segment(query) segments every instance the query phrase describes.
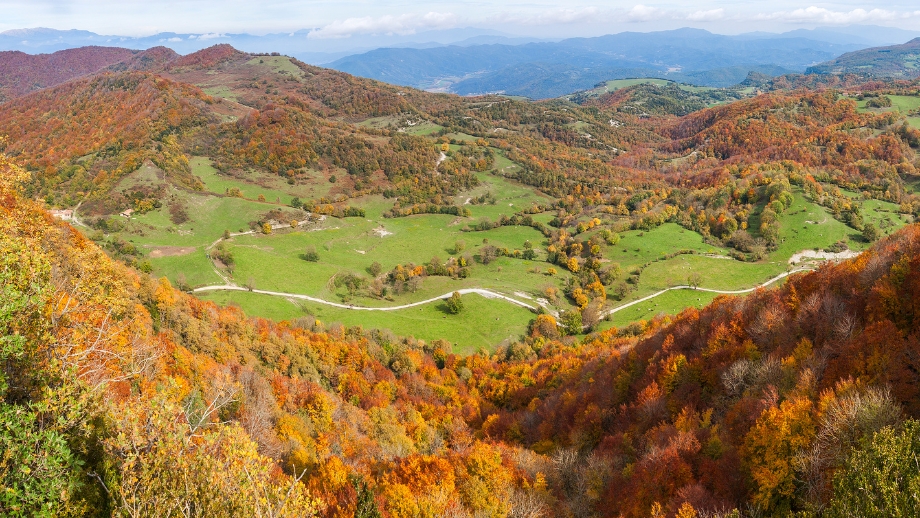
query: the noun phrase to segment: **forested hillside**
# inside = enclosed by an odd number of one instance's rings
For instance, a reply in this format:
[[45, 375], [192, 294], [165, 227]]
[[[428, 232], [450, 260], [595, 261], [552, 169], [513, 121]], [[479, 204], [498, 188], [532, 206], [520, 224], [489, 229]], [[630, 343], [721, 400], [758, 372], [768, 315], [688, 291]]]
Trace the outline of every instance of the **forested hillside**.
[[903, 79], [914, 79], [920, 74], [917, 69], [920, 58], [920, 40], [916, 38], [901, 45], [896, 45], [866, 49], [847, 53], [832, 60], [810, 67], [807, 72], [815, 74], [858, 74], [874, 78]]
[[276, 55], [244, 53], [222, 44], [184, 57], [162, 48], [132, 54], [101, 70], [0, 103], [0, 449], [0, 516], [105, 516], [542, 517], [908, 516], [917, 505], [920, 399], [917, 312], [920, 307], [920, 98], [917, 81], [882, 83], [855, 76], [751, 76], [745, 86], [725, 91], [658, 80], [611, 81], [569, 99], [532, 102], [497, 96], [461, 98], [366, 80]]
[[724, 296], [707, 308], [648, 323], [638, 336], [612, 330], [578, 342], [560, 341], [552, 317], [539, 316], [525, 339], [493, 354], [458, 357], [438, 342], [425, 343], [354, 328], [330, 327], [311, 318], [279, 323], [248, 319], [238, 310], [222, 309], [174, 290], [166, 281], [140, 276], [107, 258], [96, 246], [12, 190], [25, 176], [4, 158], [2, 193], [3, 372], [1, 414], [5, 455], [0, 458], [4, 515], [172, 514], [178, 506], [192, 506], [210, 516], [247, 514], [347, 516], [588, 515], [611, 516], [692, 515], [754, 509], [770, 514], [824, 509], [829, 516], [867, 515], [897, 505], [910, 510], [916, 503], [908, 490], [919, 475], [901, 461], [905, 448], [916, 448], [918, 403], [916, 300], [920, 279], [920, 228], [908, 227], [854, 260], [793, 277], [780, 289], [762, 291], [745, 299]]
[[0, 103], [33, 91], [53, 86], [75, 78], [96, 72], [110, 65], [130, 58], [135, 52], [123, 48], [107, 47], [82, 47], [84, 48], [64, 50], [49, 54], [30, 55], [17, 51], [0, 52]]

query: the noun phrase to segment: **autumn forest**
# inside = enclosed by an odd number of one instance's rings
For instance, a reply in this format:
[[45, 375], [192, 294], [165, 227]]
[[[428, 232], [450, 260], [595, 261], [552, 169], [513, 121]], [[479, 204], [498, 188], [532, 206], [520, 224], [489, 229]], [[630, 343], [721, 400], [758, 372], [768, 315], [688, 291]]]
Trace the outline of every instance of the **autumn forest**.
[[251, 54], [220, 44], [183, 57], [164, 47], [140, 51], [91, 46], [40, 57], [0, 52], [0, 516], [521, 517], [913, 517], [920, 506], [920, 151], [920, 80], [886, 80], [856, 75], [752, 75], [736, 88], [704, 88], [663, 80], [638, 81], [547, 100], [431, 93], [356, 77], [275, 54]]

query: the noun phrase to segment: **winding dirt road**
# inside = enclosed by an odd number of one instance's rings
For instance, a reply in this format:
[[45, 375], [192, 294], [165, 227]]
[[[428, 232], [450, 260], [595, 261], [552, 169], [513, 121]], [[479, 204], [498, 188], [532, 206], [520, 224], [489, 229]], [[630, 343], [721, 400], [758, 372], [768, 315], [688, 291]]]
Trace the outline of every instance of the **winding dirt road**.
[[752, 288], [739, 290], [718, 290], [695, 287], [687, 285], [681, 285], [668, 288], [632, 302], [610, 309], [602, 314], [605, 316], [612, 314], [649, 300], [673, 290], [691, 290], [721, 294], [746, 294], [768, 286], [784, 278], [796, 273], [813, 270], [810, 268], [800, 268], [783, 273], [769, 280], [762, 284]]
[[[249, 292], [266, 295], [305, 300], [342, 309], [364, 311], [395, 311], [420, 306], [449, 298], [454, 292], [449, 292], [434, 298], [398, 306], [382, 307], [366, 307], [337, 303], [306, 295], [245, 288], [228, 284], [202, 287], [194, 289], [194, 293], [213, 291], [236, 291]], [[780, 274], [753, 288], [738, 290], [716, 290], [683, 285], [671, 287], [657, 292], [640, 299], [622, 305], [604, 312], [603, 317], [647, 301], [673, 290], [691, 290], [721, 294], [746, 294], [768, 286], [793, 274], [812, 270], [807, 268], [802, 268]], [[499, 293], [486, 289], [474, 288], [455, 290], [462, 295], [469, 294], [477, 294], [489, 299], [500, 299], [534, 312], [538, 311], [537, 307]]]
[[[395, 311], [420, 306], [448, 298], [454, 293], [451, 292], [429, 299], [399, 306], [383, 307], [370, 307], [358, 306], [336, 303], [305, 295], [261, 290], [229, 285], [219, 285], [215, 286], [208, 286], [194, 289], [193, 292], [220, 291], [241, 291], [288, 298], [300, 299], [343, 309], [369, 311]], [[489, 299], [500, 299], [536, 312], [537, 308], [531, 305], [490, 290], [475, 288], [455, 290], [462, 295], [469, 294], [477, 294]]]

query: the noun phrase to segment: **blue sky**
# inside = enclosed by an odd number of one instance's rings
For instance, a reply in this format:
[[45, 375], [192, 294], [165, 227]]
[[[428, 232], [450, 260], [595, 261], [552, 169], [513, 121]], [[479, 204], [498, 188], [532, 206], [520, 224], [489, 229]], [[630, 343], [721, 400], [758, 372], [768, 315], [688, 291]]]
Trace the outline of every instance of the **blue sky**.
[[312, 38], [340, 39], [369, 34], [410, 34], [421, 31], [465, 27], [491, 28], [514, 34], [548, 37], [590, 36], [630, 30], [645, 31], [691, 26], [727, 34], [758, 30], [779, 31], [823, 25], [873, 24], [920, 30], [920, 3], [896, 0], [887, 2], [843, 1], [830, 2], [764, 1], [738, 1], [656, 2], [571, 0], [567, 1], [515, 0], [468, 1], [450, 0], [409, 1], [405, 0], [268, 0], [0, 0], [0, 31], [28, 27], [48, 27], [58, 29], [83, 29], [105, 34], [140, 36], [168, 31], [196, 33], [247, 32], [258, 34], [315, 28]]

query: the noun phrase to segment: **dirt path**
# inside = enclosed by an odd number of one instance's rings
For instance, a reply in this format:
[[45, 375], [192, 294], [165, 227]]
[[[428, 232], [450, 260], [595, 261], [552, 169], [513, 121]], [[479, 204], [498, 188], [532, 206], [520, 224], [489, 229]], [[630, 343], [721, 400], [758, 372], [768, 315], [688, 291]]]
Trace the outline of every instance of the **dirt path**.
[[[399, 306], [383, 307], [367, 307], [341, 304], [305, 295], [254, 289], [250, 290], [244, 287], [228, 285], [221, 285], [217, 286], [209, 286], [193, 289], [194, 293], [212, 291], [250, 291], [254, 293], [280, 297], [301, 299], [342, 309], [369, 311], [393, 311], [411, 308], [435, 302], [449, 298], [454, 292], [446, 293], [440, 296], [417, 302]], [[531, 305], [490, 290], [475, 288], [455, 290], [462, 295], [469, 294], [477, 294], [489, 299], [500, 299], [536, 312], [537, 308]]]
[[744, 294], [753, 292], [758, 289], [766, 287], [793, 274], [806, 271], [812, 271], [812, 268], [801, 268], [782, 273], [760, 285], [752, 288], [739, 290], [718, 290], [695, 287], [687, 285], [683, 285], [671, 287], [652, 294], [645, 297], [609, 310], [602, 315], [605, 316], [612, 314], [649, 300], [673, 290], [693, 290], [712, 293], [723, 294]]
[[[245, 288], [235, 285], [230, 279], [223, 275], [215, 265], [214, 271], [224, 280], [225, 284], [201, 287], [191, 290], [195, 293], [214, 291], [247, 291], [265, 295], [305, 300], [342, 309], [365, 311], [393, 311], [411, 308], [447, 299], [452, 295], [453, 291], [425, 300], [399, 306], [381, 307], [369, 307], [341, 304], [306, 295]], [[806, 271], [813, 271], [812, 267], [803, 266], [780, 274], [753, 288], [737, 290], [719, 290], [696, 287], [686, 285], [674, 286], [657, 292], [637, 300], [622, 305], [602, 313], [602, 318], [633, 306], [652, 299], [673, 290], [693, 290], [712, 293], [735, 295], [750, 293], [768, 286], [793, 274]], [[455, 290], [461, 294], [477, 294], [490, 299], [500, 299], [535, 312], [537, 307], [496, 292], [487, 289], [477, 288]], [[538, 301], [537, 303], [558, 318], [558, 313]], [[829, 259], [849, 258], [859, 254], [854, 254], [843, 257], [833, 254]], [[792, 258], [806, 256], [810, 251], [796, 253]], [[255, 234], [255, 230], [231, 235], [232, 236]], [[208, 248], [208, 252], [222, 240], [218, 239]], [[819, 254], [815, 254], [819, 260], [825, 259]], [[272, 228], [280, 228], [285, 225], [279, 225]]]

